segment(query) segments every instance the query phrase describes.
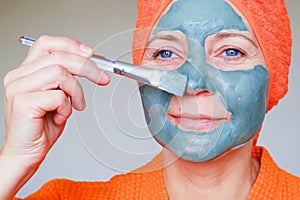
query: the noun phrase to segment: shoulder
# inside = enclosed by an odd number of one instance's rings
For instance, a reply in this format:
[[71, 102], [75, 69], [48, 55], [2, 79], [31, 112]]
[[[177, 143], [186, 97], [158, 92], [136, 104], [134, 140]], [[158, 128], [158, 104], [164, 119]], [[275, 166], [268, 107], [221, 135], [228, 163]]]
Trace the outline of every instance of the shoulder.
[[283, 191], [289, 191], [297, 194], [298, 196], [297, 195], [298, 199], [300, 195], [300, 177], [298, 177], [294, 175], [289, 173], [282, 169], [280, 169], [280, 178], [281, 186]]
[[58, 197], [62, 198], [62, 196], [67, 197], [70, 199], [122, 199], [167, 199], [163, 180], [161, 171], [151, 171], [153, 172], [139, 173], [133, 172], [125, 174], [116, 175], [106, 182], [81, 182], [62, 179], [58, 179], [50, 181], [46, 184], [53, 189], [61, 196]]
[[254, 147], [252, 156], [260, 162], [260, 170], [256, 181], [253, 187], [251, 192], [250, 199], [257, 199], [259, 197], [263, 196], [267, 199], [299, 199], [300, 193], [300, 178], [289, 173], [279, 167], [273, 160], [270, 154], [265, 148], [261, 147]]
[[66, 179], [54, 179], [47, 182], [36, 192], [27, 197], [29, 198], [27, 199], [59, 199], [69, 197], [66, 199], [72, 199], [74, 196], [74, 199], [84, 199], [84, 197], [89, 196], [97, 198], [97, 197], [105, 195], [107, 186], [109, 184], [106, 182], [88, 182], [74, 181]]
[[144, 166], [132, 172], [125, 174], [116, 175], [106, 182], [89, 182], [75, 181], [64, 179], [55, 179], [48, 182], [42, 186], [42, 188], [35, 193], [31, 195], [29, 199], [125, 199], [168, 199], [164, 183], [162, 171], [160, 166], [156, 162], [161, 160], [158, 158], [154, 158], [151, 162]]

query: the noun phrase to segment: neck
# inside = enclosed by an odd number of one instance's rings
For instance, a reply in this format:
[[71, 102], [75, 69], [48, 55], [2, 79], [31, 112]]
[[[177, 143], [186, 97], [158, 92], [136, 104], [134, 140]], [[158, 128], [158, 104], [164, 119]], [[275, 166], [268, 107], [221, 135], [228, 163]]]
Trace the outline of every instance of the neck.
[[171, 199], [246, 199], [255, 181], [259, 171], [259, 164], [256, 160], [252, 158], [252, 146], [253, 142], [252, 140], [243, 146], [233, 150], [231, 150], [223, 155], [213, 160], [201, 163], [194, 163], [178, 158], [168, 150], [164, 150], [163, 157], [163, 163], [165, 167], [164, 170], [164, 177], [168, 193]]

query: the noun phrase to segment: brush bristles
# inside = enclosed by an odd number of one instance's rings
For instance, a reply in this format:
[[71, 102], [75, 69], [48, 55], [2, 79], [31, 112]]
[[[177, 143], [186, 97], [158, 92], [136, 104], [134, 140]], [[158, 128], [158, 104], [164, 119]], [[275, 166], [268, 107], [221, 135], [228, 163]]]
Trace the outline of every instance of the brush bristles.
[[184, 75], [180, 73], [175, 70], [171, 71], [164, 71], [161, 76], [160, 82], [159, 83], [158, 88], [172, 94], [174, 94], [177, 96], [183, 96], [184, 93], [186, 88], [187, 82], [187, 76]]

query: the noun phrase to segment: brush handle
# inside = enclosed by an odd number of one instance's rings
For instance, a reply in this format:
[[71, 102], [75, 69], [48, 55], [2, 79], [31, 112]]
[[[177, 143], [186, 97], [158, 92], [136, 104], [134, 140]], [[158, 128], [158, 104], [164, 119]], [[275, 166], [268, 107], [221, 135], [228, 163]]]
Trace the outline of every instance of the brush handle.
[[[114, 61], [107, 58], [101, 55], [93, 54], [89, 59], [97, 65], [100, 69], [133, 79], [137, 81], [165, 91], [169, 93], [174, 94], [178, 96], [182, 96], [185, 90], [187, 82], [187, 77], [179, 73], [175, 70], [169, 71], [165, 71], [154, 69], [136, 66], [135, 65], [120, 61]], [[27, 46], [32, 46], [36, 40], [22, 35], [19, 39], [20, 43]], [[175, 82], [178, 84], [174, 84], [174, 80]], [[170, 78], [173, 79], [171, 82]]]
[[[149, 85], [153, 87], [158, 87], [160, 81], [161, 75], [164, 71], [147, 68], [144, 68], [120, 61], [115, 61], [108, 59], [105, 57], [100, 55], [94, 54], [88, 59], [90, 60], [96, 64], [100, 69], [107, 71], [136, 80], [136, 81]], [[21, 36], [19, 39], [20, 43], [27, 46], [32, 46], [35, 42], [36, 40], [32, 38], [24, 36]]]

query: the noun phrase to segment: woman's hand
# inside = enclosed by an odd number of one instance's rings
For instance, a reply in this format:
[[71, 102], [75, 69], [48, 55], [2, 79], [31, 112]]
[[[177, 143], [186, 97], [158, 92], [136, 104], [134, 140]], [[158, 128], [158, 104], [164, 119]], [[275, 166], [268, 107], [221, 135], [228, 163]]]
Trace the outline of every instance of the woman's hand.
[[[64, 37], [59, 37], [41, 36], [30, 49], [26, 58], [22, 64], [17, 68], [9, 72], [4, 78], [5, 100], [5, 139], [4, 144], [0, 153], [0, 173], [3, 173], [1, 166], [5, 166], [8, 162], [19, 166], [19, 177], [25, 178], [20, 175], [27, 170], [34, 173], [50, 149], [60, 136], [65, 126], [67, 120], [70, 116], [73, 108], [79, 111], [85, 109], [85, 102], [83, 90], [80, 84], [74, 76], [84, 77], [93, 82], [99, 85], [105, 85], [109, 83], [110, 76], [102, 71], [93, 63], [86, 58], [92, 55], [93, 50], [80, 42]], [[18, 177], [13, 178], [18, 180]], [[19, 188], [27, 181], [26, 180]]]

